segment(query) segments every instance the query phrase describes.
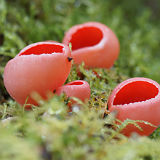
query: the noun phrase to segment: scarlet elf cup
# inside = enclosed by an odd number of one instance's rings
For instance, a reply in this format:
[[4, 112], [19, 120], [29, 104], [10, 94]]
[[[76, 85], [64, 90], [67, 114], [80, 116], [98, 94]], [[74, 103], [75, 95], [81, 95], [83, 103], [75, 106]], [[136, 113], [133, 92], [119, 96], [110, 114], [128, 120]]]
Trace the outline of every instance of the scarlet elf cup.
[[142, 131], [138, 128], [132, 124], [127, 125], [127, 127], [121, 132], [127, 136], [129, 136], [134, 132], [138, 133], [138, 134], [147, 136], [151, 134], [160, 124], [160, 85], [156, 82], [152, 80], [147, 78], [138, 77], [136, 78], [132, 78], [125, 81], [121, 83], [114, 89], [109, 98], [108, 103], [108, 107], [109, 111], [116, 111], [117, 113], [116, 118], [123, 122], [123, 121], [127, 119], [136, 120], [140, 120], [148, 122], [154, 126], [152, 126], [144, 122], [138, 122], [138, 124], [142, 129]]
[[87, 22], [87, 23], [76, 25], [70, 28], [65, 34], [63, 41], [64, 44], [69, 45], [70, 42], [72, 45], [72, 56], [76, 64], [81, 64], [83, 61], [87, 67], [90, 68], [111, 68], [118, 57], [119, 53], [120, 47], [118, 39], [112, 30], [105, 25], [98, 22]]
[[71, 55], [69, 47], [63, 44], [55, 42], [39, 42], [30, 45], [21, 50], [19, 54], [14, 58], [8, 62], [5, 68], [4, 73], [4, 83], [7, 90], [11, 96], [13, 98], [19, 103], [23, 105], [25, 103], [27, 96], [28, 98], [28, 102], [26, 103], [37, 105], [37, 102], [30, 96], [32, 92], [36, 92], [44, 99], [48, 98], [47, 97], [48, 92], [52, 92], [55, 89], [63, 85], [67, 78], [69, 74], [71, 68], [71, 64], [70, 57]]

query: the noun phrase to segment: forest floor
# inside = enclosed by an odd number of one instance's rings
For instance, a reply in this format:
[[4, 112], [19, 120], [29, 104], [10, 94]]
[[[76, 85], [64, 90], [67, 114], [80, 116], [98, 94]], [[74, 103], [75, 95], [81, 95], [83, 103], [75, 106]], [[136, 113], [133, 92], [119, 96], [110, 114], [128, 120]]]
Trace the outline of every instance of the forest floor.
[[[124, 0], [121, 1], [117, 0], [57, 0], [35, 0], [29, 1], [25, 0], [21, 1], [0, 0], [0, 119], [0, 159], [3, 160], [53, 160], [98, 160], [160, 160], [160, 129], [158, 128], [153, 134], [148, 137], [141, 137], [137, 135], [128, 138], [121, 134], [121, 130], [129, 123], [127, 121], [118, 126], [116, 130], [110, 126], [114, 125], [114, 116], [110, 115], [105, 118], [103, 116], [108, 97], [116, 85], [130, 77], [143, 77], [150, 78], [160, 83], [160, 23], [159, 19], [160, 11], [160, 2], [157, 0], [149, 1], [151, 0], [136, 0], [132, 1]], [[105, 24], [115, 32], [120, 42], [120, 55], [114, 66], [110, 69], [93, 69], [87, 70], [83, 68], [83, 63], [79, 68], [83, 76], [79, 76], [76, 71], [77, 67], [73, 65], [72, 69], [66, 83], [75, 80], [81, 79], [85, 80], [90, 84], [91, 90], [91, 97], [88, 103], [82, 103], [80, 110], [75, 109], [72, 113], [68, 113], [67, 109], [67, 105], [68, 100], [65, 95], [59, 97], [55, 96], [48, 102], [42, 103], [40, 107], [33, 107], [32, 111], [25, 111], [24, 107], [20, 107], [8, 94], [3, 83], [3, 74], [4, 68], [7, 62], [18, 54], [20, 50], [29, 44], [36, 42], [48, 40], [62, 41], [65, 32], [73, 25], [83, 23], [88, 21], [97, 21]], [[97, 78], [96, 71], [99, 75]]]

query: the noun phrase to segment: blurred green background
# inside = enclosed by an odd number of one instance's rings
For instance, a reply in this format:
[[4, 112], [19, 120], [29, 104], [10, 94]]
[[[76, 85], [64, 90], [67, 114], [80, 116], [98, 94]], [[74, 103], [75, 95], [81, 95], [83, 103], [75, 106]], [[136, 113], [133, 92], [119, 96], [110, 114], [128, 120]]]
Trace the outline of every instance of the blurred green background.
[[[84, 160], [91, 160], [102, 159], [106, 160], [106, 155], [109, 159], [118, 160], [122, 159], [131, 160], [160, 160], [159, 152], [160, 154], [159, 143], [150, 139], [130, 140], [112, 138], [101, 129], [104, 124], [99, 115], [94, 116], [89, 112], [85, 112], [69, 119], [67, 114], [66, 118], [63, 112], [54, 116], [52, 109], [57, 111], [56, 105], [60, 105], [54, 100], [46, 106], [53, 107], [48, 109], [49, 119], [40, 116], [44, 111], [38, 111], [24, 114], [24, 110], [20, 111], [15, 102], [8, 100], [9, 96], [6, 91], [3, 84], [3, 72], [5, 64], [19, 52], [24, 47], [29, 44], [40, 41], [53, 40], [61, 42], [65, 32], [73, 25], [90, 21], [97, 21], [105, 24], [111, 28], [116, 34], [120, 42], [121, 49], [119, 57], [111, 71], [96, 70], [102, 75], [102, 81], [97, 80], [91, 71], [86, 71], [82, 68], [86, 79], [90, 83], [92, 91], [92, 98], [90, 102], [93, 107], [104, 105], [103, 100], [107, 98], [100, 93], [106, 89], [107, 97], [110, 90], [124, 78], [118, 78], [122, 75], [125, 77], [131, 77], [142, 76], [150, 78], [160, 83], [160, 0], [68, 0], [0, 0], [0, 105], [0, 114], [2, 120], [8, 117], [15, 117], [19, 120], [15, 122], [7, 122], [8, 128], [3, 126], [0, 120], [0, 160], [9, 159], [22, 160], [27, 159], [61, 160], [65, 158], [67, 160], [75, 159]], [[77, 76], [73, 68], [69, 80], [75, 80]], [[152, 138], [159, 138], [159, 130], [152, 135]], [[81, 119], [84, 123], [80, 126], [78, 119]], [[44, 155], [40, 155], [39, 150], [42, 150]], [[47, 136], [43, 138], [44, 130]], [[90, 136], [91, 132], [97, 136]], [[101, 135], [96, 135], [97, 131]], [[81, 138], [80, 142], [77, 135]]]

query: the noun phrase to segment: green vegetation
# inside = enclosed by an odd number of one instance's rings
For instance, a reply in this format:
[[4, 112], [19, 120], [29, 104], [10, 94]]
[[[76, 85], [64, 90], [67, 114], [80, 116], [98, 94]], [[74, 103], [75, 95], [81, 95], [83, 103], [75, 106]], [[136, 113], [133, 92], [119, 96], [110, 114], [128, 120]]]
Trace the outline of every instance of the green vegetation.
[[[113, 88], [120, 82], [130, 77], [141, 76], [150, 78], [160, 83], [160, 56], [159, 52], [160, 48], [159, 44], [160, 40], [160, 23], [159, 19], [160, 11], [160, 1], [156, 0], [135, 0], [133, 1], [125, 0], [39, 0], [26, 1], [28, 0], [0, 0], [0, 119], [0, 160], [53, 160], [98, 160], [160, 160], [160, 129], [158, 129], [149, 137], [139, 137], [135, 135], [129, 139], [119, 133], [124, 125], [130, 122], [126, 121], [114, 131], [114, 116], [110, 115], [103, 119], [104, 109], [109, 95]], [[19, 106], [15, 101], [11, 100], [4, 87], [2, 78], [4, 67], [7, 61], [15, 56], [22, 48], [30, 43], [47, 40], [55, 40], [61, 42], [65, 31], [75, 24], [82, 23], [89, 21], [99, 21], [109, 26], [117, 35], [120, 41], [121, 47], [120, 57], [113, 68], [109, 70], [99, 69], [93, 69], [100, 75], [98, 79], [92, 70], [85, 70], [82, 64], [80, 67], [82, 77], [77, 75], [75, 65], [72, 69], [67, 81], [79, 79], [84, 79], [90, 84], [92, 93], [90, 101], [86, 104], [82, 104], [81, 109], [75, 108], [73, 113], [68, 113], [66, 104], [69, 100], [64, 96], [51, 98], [50, 102], [42, 103], [40, 108], [33, 107], [33, 111], [25, 111], [24, 108]]]

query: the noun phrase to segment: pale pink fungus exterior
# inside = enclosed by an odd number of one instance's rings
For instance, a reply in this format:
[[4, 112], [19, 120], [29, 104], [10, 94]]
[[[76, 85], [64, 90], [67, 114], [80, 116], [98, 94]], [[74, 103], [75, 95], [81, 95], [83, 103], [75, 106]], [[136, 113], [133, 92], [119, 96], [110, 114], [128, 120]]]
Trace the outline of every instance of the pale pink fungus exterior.
[[93, 67], [100, 68], [108, 68], [112, 67], [119, 54], [120, 48], [119, 42], [116, 36], [111, 29], [106, 26], [106, 25], [96, 22], [90, 22], [82, 24], [76, 25], [70, 28], [65, 34], [63, 41], [64, 44], [69, 45], [70, 42], [72, 45], [72, 56], [76, 64], [81, 64], [83, 61], [87, 67], [88, 65], [88, 68], [95, 68]]
[[42, 98], [46, 99], [47, 97], [48, 92], [52, 92], [55, 89], [63, 85], [67, 78], [69, 74], [71, 67], [71, 63], [69, 59], [71, 55], [69, 47], [63, 44], [54, 42], [39, 42], [30, 45], [21, 50], [19, 54], [13, 59], [8, 62], [5, 68], [4, 73], [4, 83], [6, 88], [8, 92], [11, 96], [14, 99], [19, 103], [23, 105], [25, 102], [27, 97], [29, 96], [28, 102], [26, 103], [37, 105], [37, 101], [36, 103], [30, 96], [33, 92], [37, 92]]
[[[78, 80], [70, 82], [65, 85], [58, 88], [55, 93], [58, 95], [63, 94], [61, 93], [65, 93], [68, 97], [75, 97], [79, 99], [84, 102], [85, 102], [85, 101], [90, 99], [90, 87], [88, 83], [88, 82], [81, 80]], [[73, 99], [72, 102], [74, 103]]]
[[[122, 121], [127, 120], [125, 119], [137, 120], [141, 120], [146, 121], [156, 126], [160, 125], [160, 85], [156, 82], [150, 79], [146, 78], [142, 78], [138, 77], [139, 78], [132, 78], [125, 81], [119, 84], [113, 91], [109, 98], [108, 107], [109, 111], [117, 111], [117, 113], [116, 118]], [[131, 124], [130, 124], [121, 132], [127, 136], [129, 136], [134, 132], [138, 133], [140, 135], [147, 136], [151, 134], [156, 128], [151, 126], [147, 124], [138, 122], [138, 124], [143, 130], [144, 131], [140, 131], [138, 128]]]

